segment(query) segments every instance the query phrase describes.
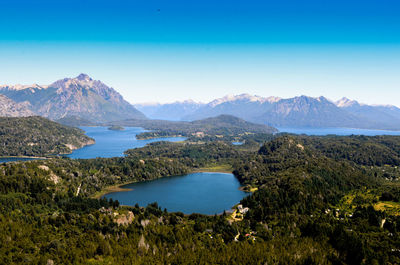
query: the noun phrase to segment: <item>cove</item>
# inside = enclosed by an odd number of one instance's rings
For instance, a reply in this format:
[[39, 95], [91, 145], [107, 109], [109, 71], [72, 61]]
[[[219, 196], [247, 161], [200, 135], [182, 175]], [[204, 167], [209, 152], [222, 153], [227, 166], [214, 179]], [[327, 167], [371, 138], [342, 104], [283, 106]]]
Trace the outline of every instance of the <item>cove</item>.
[[97, 142], [93, 145], [87, 146], [73, 151], [68, 157], [76, 159], [87, 159], [100, 157], [104, 158], [124, 156], [124, 152], [128, 149], [139, 148], [153, 142], [164, 141], [176, 142], [185, 140], [187, 138], [181, 137], [173, 137], [159, 138], [144, 140], [140, 140], [136, 139], [136, 135], [147, 131], [142, 128], [136, 127], [125, 127], [124, 130], [110, 130], [106, 127], [99, 126], [97, 127], [81, 126], [80, 129], [84, 130], [86, 135], [92, 138]]
[[134, 206], [136, 203], [144, 207], [151, 203], [156, 202], [162, 209], [166, 208], [170, 212], [182, 212], [186, 214], [197, 213], [211, 215], [222, 213], [224, 210], [228, 211], [243, 198], [249, 194], [240, 190], [240, 184], [233, 174], [214, 172], [201, 172], [199, 173], [193, 173], [182, 176], [165, 177], [155, 180], [128, 184], [120, 187], [128, 190], [109, 193], [103, 196], [108, 199], [118, 200], [123, 205]]

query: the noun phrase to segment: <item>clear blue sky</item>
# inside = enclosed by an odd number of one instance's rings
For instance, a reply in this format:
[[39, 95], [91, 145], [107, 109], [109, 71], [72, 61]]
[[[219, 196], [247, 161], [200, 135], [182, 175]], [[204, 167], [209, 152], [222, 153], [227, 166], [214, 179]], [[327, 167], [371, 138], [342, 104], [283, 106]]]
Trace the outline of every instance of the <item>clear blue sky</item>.
[[102, 81], [116, 89], [131, 103], [154, 101], [165, 102], [190, 98], [205, 101], [228, 94], [250, 93], [265, 96], [291, 97], [296, 95], [325, 96], [334, 100], [345, 96], [367, 103], [380, 103], [400, 105], [400, 2], [395, 0], [365, 0], [361, 1], [329, 0], [231, 1], [219, 0], [188, 1], [118, 0], [60, 0], [54, 1], [34, 0], [0, 0], [0, 84], [32, 83], [47, 84], [61, 78], [75, 76], [82, 72]]

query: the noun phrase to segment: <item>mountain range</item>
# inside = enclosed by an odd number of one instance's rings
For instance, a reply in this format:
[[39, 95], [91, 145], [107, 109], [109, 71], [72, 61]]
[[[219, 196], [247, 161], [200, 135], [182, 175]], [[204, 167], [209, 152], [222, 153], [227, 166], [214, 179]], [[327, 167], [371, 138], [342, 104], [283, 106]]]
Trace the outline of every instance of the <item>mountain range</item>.
[[163, 119], [192, 121], [220, 115], [224, 114], [236, 116], [248, 121], [265, 124], [277, 127], [335, 127], [354, 128], [375, 129], [400, 130], [400, 109], [394, 106], [388, 105], [373, 106], [364, 104], [344, 98], [336, 102], [329, 100], [324, 97], [313, 97], [301, 96], [292, 98], [284, 99], [276, 97], [266, 97], [254, 96], [247, 94], [236, 95], [232, 95], [214, 100], [206, 104], [189, 101], [164, 104], [140, 104], [134, 105], [146, 115], [156, 119], [161, 119], [160, 112]]
[[367, 105], [345, 98], [335, 102], [323, 97], [315, 97], [302, 96], [285, 99], [277, 97], [263, 97], [246, 94], [236, 95], [230, 95], [216, 99], [208, 103], [202, 103], [191, 100], [164, 104], [159, 103], [131, 105], [115, 90], [98, 80], [94, 80], [84, 73], [74, 78], [65, 78], [45, 86], [35, 85], [6, 85], [0, 86], [0, 116], [10, 116], [8, 117], [38, 115], [67, 124], [76, 125], [91, 125], [131, 119], [143, 120], [148, 118], [153, 119], [175, 121], [191, 121], [224, 115], [230, 115], [238, 117], [247, 121], [277, 127], [334, 127], [374, 129], [400, 130], [400, 109], [390, 105]]
[[197, 102], [191, 100], [187, 100], [185, 101], [177, 101], [173, 103], [159, 104], [161, 103], [152, 103], [136, 104], [135, 107], [146, 115], [149, 119], [156, 119], [176, 121], [181, 121], [184, 116], [194, 112], [201, 107], [206, 104]]
[[98, 80], [94, 80], [85, 74], [81, 74], [75, 78], [64, 78], [46, 86], [41, 86], [36, 84], [28, 86], [17, 85], [15, 86], [0, 86], [0, 93], [17, 103], [24, 104], [28, 107], [32, 113], [54, 120], [65, 118], [71, 116], [75, 116], [93, 122], [106, 122], [131, 118], [132, 119], [146, 119], [144, 115], [124, 99], [117, 91]]

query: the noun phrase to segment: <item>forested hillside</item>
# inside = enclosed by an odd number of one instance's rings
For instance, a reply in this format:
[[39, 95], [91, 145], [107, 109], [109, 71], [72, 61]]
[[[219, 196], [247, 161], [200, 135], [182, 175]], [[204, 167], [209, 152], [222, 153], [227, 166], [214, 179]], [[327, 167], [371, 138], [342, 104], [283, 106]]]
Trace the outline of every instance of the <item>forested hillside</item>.
[[235, 136], [260, 133], [269, 134], [276, 133], [278, 129], [265, 125], [252, 123], [230, 115], [219, 115], [221, 116], [188, 122], [167, 121], [159, 120], [128, 120], [117, 122], [112, 122], [111, 125], [144, 127], [143, 128], [153, 131], [143, 133], [137, 136], [138, 139], [158, 138], [159, 137], [177, 136], [196, 137], [202, 138], [206, 136], [220, 137], [231, 136]]
[[[0, 230], [0, 263], [35, 263], [126, 264], [202, 264], [398, 264], [400, 260], [400, 203], [399, 172], [396, 165], [397, 137], [339, 137], [335, 138], [315, 137], [280, 136], [264, 144], [257, 152], [224, 142], [188, 143], [155, 143], [139, 149], [127, 150], [127, 157], [118, 158], [81, 160], [53, 159], [0, 165]], [[205, 166], [229, 164], [244, 187], [254, 193], [242, 201], [243, 207], [248, 207], [250, 211], [242, 215], [236, 208], [233, 213], [216, 216], [208, 216], [196, 214], [169, 213], [154, 203], [145, 208], [120, 206], [118, 202], [92, 198], [107, 186], [134, 181], [142, 181], [172, 175], [183, 174]], [[372, 166], [357, 162], [366, 159], [353, 159], [353, 149], [342, 148], [353, 144], [361, 150], [368, 149], [371, 144], [375, 145], [376, 152], [366, 153], [370, 161], [380, 161], [382, 149], [387, 151], [385, 165], [381, 165], [377, 162]], [[337, 155], [329, 150], [341, 150], [341, 155]]]
[[0, 118], [0, 156], [44, 156], [62, 154], [68, 154], [73, 150], [89, 144], [93, 144], [94, 140], [84, 134], [82, 130], [75, 128], [65, 126], [40, 117], [4, 118]]

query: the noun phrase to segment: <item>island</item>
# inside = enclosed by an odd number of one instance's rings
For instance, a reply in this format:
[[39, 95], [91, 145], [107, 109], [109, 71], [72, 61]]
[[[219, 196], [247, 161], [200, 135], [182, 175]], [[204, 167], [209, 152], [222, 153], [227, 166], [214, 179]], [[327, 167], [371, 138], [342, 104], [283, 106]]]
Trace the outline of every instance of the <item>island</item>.
[[121, 126], [113, 125], [109, 127], [108, 130], [118, 131], [122, 131], [126, 129], [125, 128]]

